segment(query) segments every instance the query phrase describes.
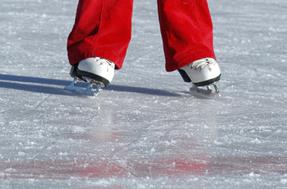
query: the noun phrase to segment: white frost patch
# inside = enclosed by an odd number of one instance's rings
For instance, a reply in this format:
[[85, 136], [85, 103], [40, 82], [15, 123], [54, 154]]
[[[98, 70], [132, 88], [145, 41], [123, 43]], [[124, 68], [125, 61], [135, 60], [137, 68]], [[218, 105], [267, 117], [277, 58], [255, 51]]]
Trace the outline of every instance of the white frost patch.
[[257, 178], [260, 177], [260, 174], [257, 174], [253, 172], [252, 172], [248, 174], [249, 177], [253, 177]]
[[25, 156], [27, 154], [24, 152], [18, 152], [18, 156]]
[[255, 138], [255, 139], [251, 141], [251, 143], [256, 144], [261, 144], [263, 142], [261, 141], [257, 138]]
[[282, 178], [280, 181], [280, 183], [286, 185], [287, 183], [287, 178]]
[[9, 173], [16, 173], [18, 171], [16, 169], [12, 168], [8, 168], [4, 170], [4, 172]]

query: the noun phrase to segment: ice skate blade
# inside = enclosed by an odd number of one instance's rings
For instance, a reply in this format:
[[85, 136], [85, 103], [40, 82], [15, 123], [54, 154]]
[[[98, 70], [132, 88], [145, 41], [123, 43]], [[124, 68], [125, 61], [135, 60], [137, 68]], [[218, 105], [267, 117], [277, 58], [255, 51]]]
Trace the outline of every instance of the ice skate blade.
[[79, 94], [79, 95], [88, 96], [94, 97], [98, 95], [104, 87], [104, 84], [100, 83], [102, 82], [91, 81], [93, 80], [84, 79], [87, 81], [83, 81], [78, 79], [74, 79], [74, 81], [69, 85], [65, 87], [65, 91], [66, 90]]
[[193, 85], [190, 89], [190, 91], [193, 95], [194, 93], [204, 95], [207, 97], [218, 96], [220, 96], [219, 90], [216, 84], [210, 84], [212, 85], [203, 86], [199, 86]]

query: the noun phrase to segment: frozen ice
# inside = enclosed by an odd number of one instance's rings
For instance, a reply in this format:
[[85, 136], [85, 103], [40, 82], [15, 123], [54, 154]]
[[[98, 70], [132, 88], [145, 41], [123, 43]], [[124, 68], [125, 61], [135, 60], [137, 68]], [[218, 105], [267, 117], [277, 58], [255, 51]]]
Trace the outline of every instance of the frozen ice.
[[164, 68], [164, 59], [156, 9], [156, 0], [134, 0], [133, 37], [123, 70], [117, 73], [111, 86], [104, 90], [95, 98], [89, 98], [64, 89], [71, 81], [66, 54], [66, 40], [73, 23], [77, 0], [1, 0], [0, 9], [0, 110], [0, 189], [88, 189], [92, 188], [127, 189], [144, 188], [153, 189], [225, 188], [287, 188], [287, 78], [287, 49], [286, 0], [233, 0], [209, 1], [214, 22], [215, 46], [217, 57], [223, 72], [222, 79], [219, 85], [220, 95], [208, 96], [189, 91], [190, 85], [183, 82], [178, 73], [165, 73]]

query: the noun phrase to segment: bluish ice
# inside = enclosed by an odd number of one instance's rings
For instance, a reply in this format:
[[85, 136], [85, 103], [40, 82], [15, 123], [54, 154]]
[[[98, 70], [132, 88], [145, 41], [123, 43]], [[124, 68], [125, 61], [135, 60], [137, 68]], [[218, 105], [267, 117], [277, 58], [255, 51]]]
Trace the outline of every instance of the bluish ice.
[[178, 73], [166, 73], [164, 69], [164, 60], [156, 10], [156, 0], [134, 0], [133, 37], [124, 68], [117, 73], [111, 86], [94, 98], [74, 93], [63, 89], [71, 82], [66, 54], [66, 39], [73, 24], [77, 0], [1, 0], [0, 8], [0, 189], [7, 189], [123, 189], [141, 189], [240, 188], [275, 188], [282, 189], [287, 187], [287, 47], [286, 0], [228, 0], [210, 1], [210, 8], [213, 16], [216, 54], [223, 73], [221, 82], [219, 83], [220, 95], [208, 96], [189, 91], [190, 85], [183, 82]]

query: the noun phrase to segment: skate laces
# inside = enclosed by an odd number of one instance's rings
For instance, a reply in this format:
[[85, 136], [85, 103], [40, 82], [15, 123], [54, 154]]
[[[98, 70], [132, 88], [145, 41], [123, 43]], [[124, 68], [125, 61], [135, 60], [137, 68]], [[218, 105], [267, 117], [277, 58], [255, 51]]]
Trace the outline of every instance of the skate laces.
[[201, 59], [203, 60], [199, 60], [195, 62], [191, 65], [191, 69], [198, 70], [200, 71], [201, 70], [205, 68], [205, 67], [209, 67], [210, 65], [214, 63], [213, 60], [207, 59]]
[[105, 64], [109, 65], [109, 66], [114, 68], [114, 65], [116, 65], [112, 62], [106, 59], [98, 57], [95, 58], [96, 63], [100, 64], [101, 65]]

